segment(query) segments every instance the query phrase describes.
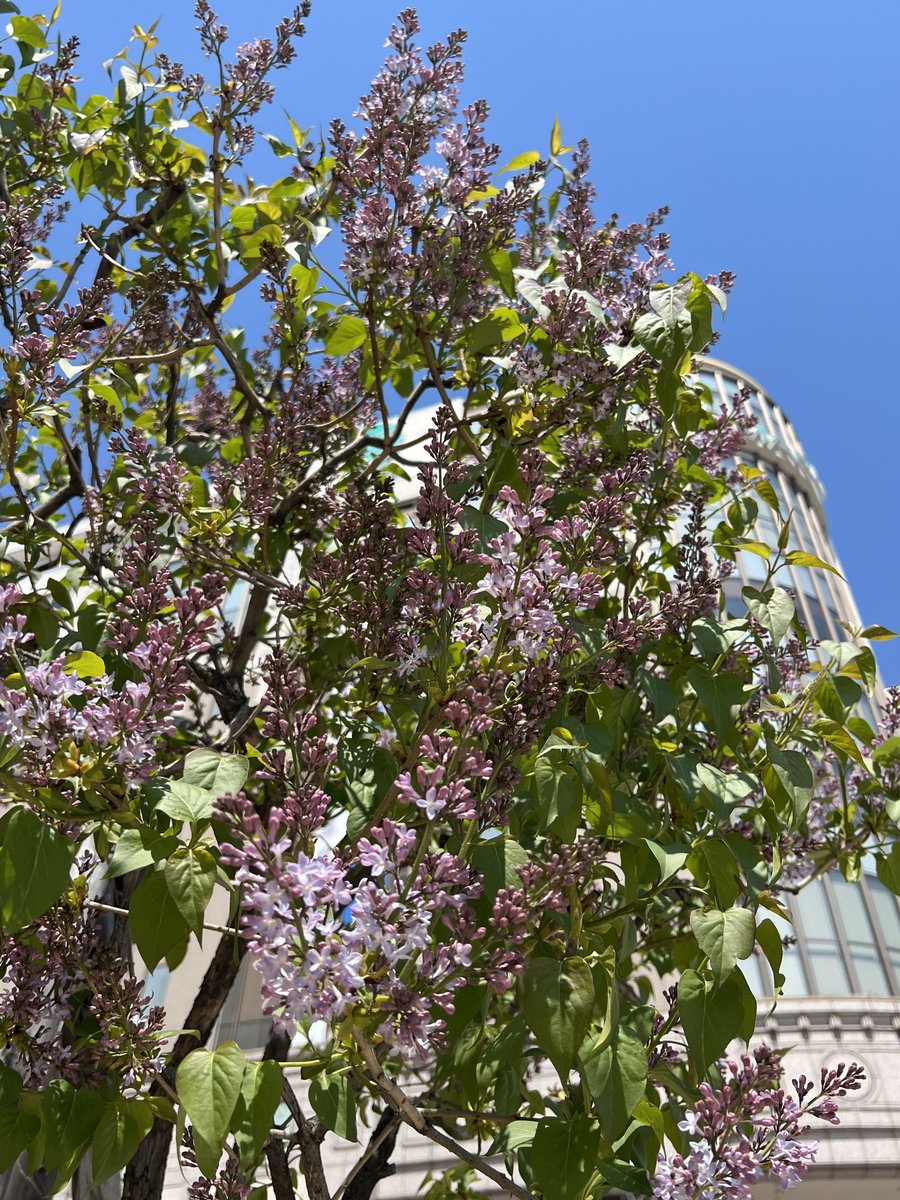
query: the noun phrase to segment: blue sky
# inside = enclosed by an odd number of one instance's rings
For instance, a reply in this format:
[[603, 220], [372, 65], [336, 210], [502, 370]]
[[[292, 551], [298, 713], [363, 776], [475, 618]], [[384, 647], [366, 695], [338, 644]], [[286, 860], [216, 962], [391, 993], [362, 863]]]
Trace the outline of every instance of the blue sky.
[[[630, 220], [668, 203], [675, 264], [703, 275], [726, 267], [738, 273], [738, 282], [716, 354], [754, 375], [788, 412], [825, 485], [831, 534], [865, 620], [900, 630], [900, 571], [896, 480], [900, 430], [895, 363], [900, 325], [900, 249], [896, 227], [900, 181], [895, 124], [900, 102], [896, 50], [900, 36], [900, 7], [895, 0], [863, 0], [859, 4], [762, 0], [624, 3], [620, 0], [483, 0], [479, 3], [429, 0], [418, 5], [426, 37], [435, 38], [460, 25], [469, 30], [466, 97], [486, 96], [492, 107], [491, 135], [510, 157], [526, 149], [545, 149], [556, 111], [567, 143], [585, 135], [592, 142], [601, 216], [613, 210]], [[336, 115], [347, 117], [381, 61], [383, 40], [399, 5], [381, 0], [315, 0], [302, 56], [282, 82], [279, 101], [303, 126], [316, 126]], [[62, 28], [82, 37], [85, 81], [100, 85], [99, 63], [123, 47], [136, 20], [147, 27], [159, 15], [162, 49], [198, 66], [191, 0], [63, 0]], [[290, 4], [281, 0], [220, 0], [218, 10], [238, 41], [268, 33]], [[878, 648], [886, 683], [900, 683], [900, 639]], [[284, 120], [276, 107], [263, 114], [263, 128], [277, 133]]]

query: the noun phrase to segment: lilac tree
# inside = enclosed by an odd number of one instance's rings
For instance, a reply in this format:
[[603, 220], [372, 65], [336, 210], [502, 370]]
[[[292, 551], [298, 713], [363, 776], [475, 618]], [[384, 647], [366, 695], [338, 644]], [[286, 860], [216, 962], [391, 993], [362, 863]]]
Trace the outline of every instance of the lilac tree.
[[[386, 1173], [401, 1122], [460, 1160], [427, 1195], [472, 1196], [485, 1176], [513, 1196], [594, 1197], [615, 1189], [669, 1198], [745, 1196], [756, 1178], [798, 1182], [814, 1153], [801, 1136], [805, 1116], [835, 1120], [835, 1098], [860, 1083], [853, 1067], [784, 1090], [778, 1058], [764, 1049], [726, 1066], [728, 1044], [752, 1037], [757, 1005], [739, 963], [761, 953], [780, 981], [779, 889], [839, 865], [851, 879], [871, 852], [885, 881], [899, 887], [895, 729], [871, 730], [854, 705], [876, 682], [868, 629], [826, 649], [811, 646], [777, 572], [787, 562], [834, 569], [788, 546], [789, 521], [762, 473], [739, 462], [747, 415], [715, 409], [691, 367], [711, 341], [733, 280], [672, 274], [661, 211], [640, 224], [597, 223], [587, 146], [565, 147], [555, 124], [546, 156], [530, 150], [500, 168], [481, 100], [460, 109], [462, 32], [421, 50], [415, 13], [402, 12], [353, 130], [336, 121], [320, 141], [296, 125], [261, 135], [277, 73], [294, 61], [307, 12], [301, 6], [268, 37], [235, 49], [205, 0], [195, 6], [207, 75], [187, 74], [144, 30], [110, 66], [110, 96], [77, 93], [76, 42], [3, 0], [0, 310], [3, 326], [0, 654], [0, 928], [0, 1165], [82, 1193], [123, 1171], [127, 1200], [159, 1197], [174, 1135], [199, 1174], [191, 1195], [332, 1198], [321, 1160], [325, 1134], [361, 1141], [359, 1162], [333, 1199], [364, 1200]], [[213, 1032], [244, 955], [257, 973], [271, 1034], [261, 1061]], [[216, 951], [181, 1032], [147, 999], [140, 976], [163, 962], [175, 976], [203, 937]], [[732, 615], [721, 590], [739, 552], [763, 556], [769, 575]], [[751, 540], [759, 503], [772, 507], [782, 532], [776, 547]], [[230, 897], [224, 924], [207, 913], [216, 893]]]

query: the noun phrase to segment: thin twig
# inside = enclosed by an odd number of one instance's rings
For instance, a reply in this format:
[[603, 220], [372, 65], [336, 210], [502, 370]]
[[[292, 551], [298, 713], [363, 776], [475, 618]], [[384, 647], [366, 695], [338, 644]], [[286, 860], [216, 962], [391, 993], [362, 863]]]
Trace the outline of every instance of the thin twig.
[[[116, 915], [129, 916], [129, 910], [121, 907], [106, 904], [101, 902], [90, 900], [85, 900], [85, 907], [98, 911], [104, 912]], [[234, 928], [217, 924], [204, 922], [201, 928], [214, 932], [237, 935], [238, 931]]]

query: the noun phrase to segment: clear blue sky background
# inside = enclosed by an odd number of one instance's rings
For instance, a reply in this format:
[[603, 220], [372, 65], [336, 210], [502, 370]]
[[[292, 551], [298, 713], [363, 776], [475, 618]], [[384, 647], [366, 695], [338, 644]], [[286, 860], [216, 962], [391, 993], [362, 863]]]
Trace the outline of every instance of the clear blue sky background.
[[[590, 138], [601, 216], [613, 210], [632, 220], [668, 203], [675, 264], [703, 275], [725, 267], [739, 278], [717, 354], [754, 375], [789, 413], [826, 487], [830, 531], [865, 620], [900, 629], [897, 472], [900, 423], [897, 364], [900, 323], [897, 115], [900, 110], [900, 5], [897, 1], [693, 0], [676, 6], [668, 0], [482, 0], [478, 3], [426, 0], [418, 5], [426, 36], [433, 39], [460, 25], [469, 30], [465, 97], [485, 96], [492, 106], [491, 134], [509, 156], [530, 148], [545, 150], [554, 113], [559, 112], [565, 142]], [[303, 126], [325, 124], [334, 114], [348, 117], [381, 61], [383, 40], [399, 5], [381, 0], [315, 0], [302, 56], [282, 82], [279, 100]], [[82, 37], [84, 81], [100, 85], [99, 63], [123, 47], [136, 20], [147, 27], [159, 15], [162, 49], [195, 68], [199, 65], [191, 0], [63, 0], [62, 28]], [[268, 33], [290, 4], [281, 0], [219, 0], [218, 10], [238, 41]], [[878, 650], [885, 682], [900, 683], [900, 639]], [[263, 114], [263, 129], [283, 132], [284, 119], [277, 107]]]

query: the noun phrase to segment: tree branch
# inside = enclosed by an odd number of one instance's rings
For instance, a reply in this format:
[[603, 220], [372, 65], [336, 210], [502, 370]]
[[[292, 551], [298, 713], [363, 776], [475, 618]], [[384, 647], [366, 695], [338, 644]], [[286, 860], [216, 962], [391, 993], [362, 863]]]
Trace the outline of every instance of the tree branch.
[[397, 1084], [385, 1076], [373, 1045], [358, 1026], [354, 1025], [353, 1033], [372, 1081], [380, 1093], [400, 1115], [403, 1120], [421, 1134], [443, 1148], [492, 1181], [506, 1193], [520, 1200], [535, 1200], [534, 1196], [526, 1189], [493, 1167], [484, 1159], [433, 1127]]
[[370, 1200], [373, 1190], [381, 1180], [395, 1173], [396, 1167], [389, 1161], [394, 1149], [398, 1130], [401, 1120], [400, 1115], [388, 1104], [382, 1113], [365, 1151], [334, 1194], [333, 1200]]

